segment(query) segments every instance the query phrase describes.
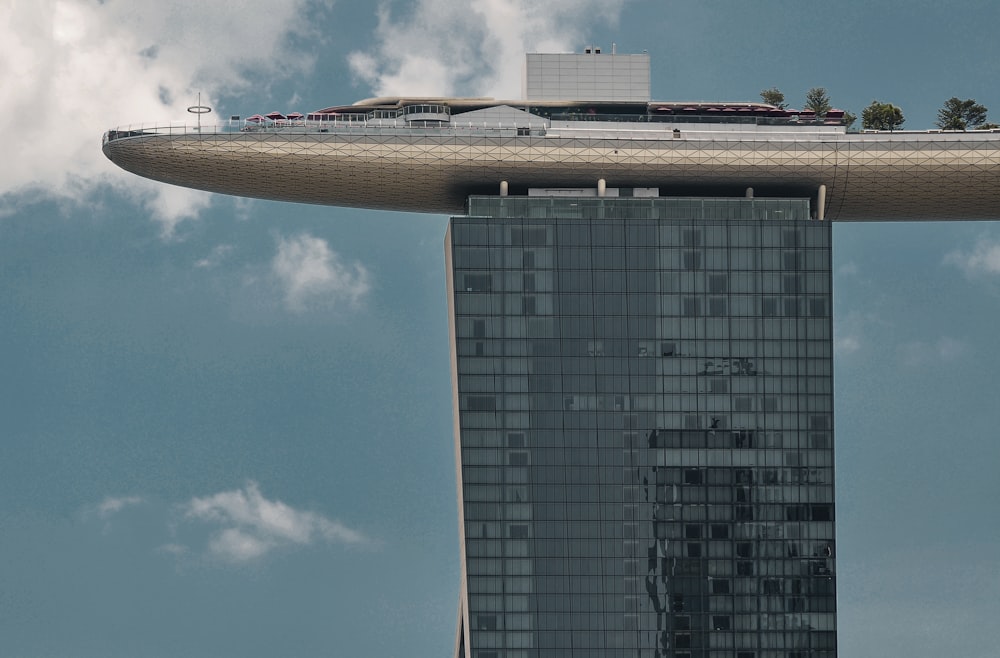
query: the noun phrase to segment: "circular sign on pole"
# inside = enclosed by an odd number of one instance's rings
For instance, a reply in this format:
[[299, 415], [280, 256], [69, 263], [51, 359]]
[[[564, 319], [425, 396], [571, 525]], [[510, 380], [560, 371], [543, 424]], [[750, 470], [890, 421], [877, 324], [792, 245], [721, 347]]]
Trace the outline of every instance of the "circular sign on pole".
[[187, 111], [196, 115], [197, 117], [197, 131], [201, 132], [201, 115], [212, 111], [209, 106], [201, 105], [201, 95], [199, 91], [198, 98], [198, 104], [188, 107]]

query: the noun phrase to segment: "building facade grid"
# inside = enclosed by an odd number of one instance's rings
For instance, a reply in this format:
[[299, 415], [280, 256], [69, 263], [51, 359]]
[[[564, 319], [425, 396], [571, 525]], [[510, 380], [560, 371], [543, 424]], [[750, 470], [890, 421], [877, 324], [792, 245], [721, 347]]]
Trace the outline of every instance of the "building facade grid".
[[651, 658], [795, 658], [836, 656], [833, 465], [830, 223], [811, 221], [808, 200], [718, 199], [563, 199], [486, 197], [470, 199], [469, 216], [452, 218], [447, 239], [458, 423], [463, 551], [462, 654], [483, 658], [647, 656]]

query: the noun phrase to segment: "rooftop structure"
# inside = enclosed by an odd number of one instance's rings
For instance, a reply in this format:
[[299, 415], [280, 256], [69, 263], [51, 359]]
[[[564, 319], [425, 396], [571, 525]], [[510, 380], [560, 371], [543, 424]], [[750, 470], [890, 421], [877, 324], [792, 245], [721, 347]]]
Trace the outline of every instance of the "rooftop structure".
[[650, 59], [648, 54], [632, 54], [618, 55], [613, 47], [611, 55], [602, 55], [600, 48], [588, 47], [583, 54], [527, 54], [522, 98], [533, 100], [585, 99], [589, 101], [650, 101]]
[[[757, 196], [811, 198], [817, 217], [840, 221], [881, 220], [1000, 219], [1000, 131], [943, 132], [939, 130], [847, 133], [839, 109], [818, 118], [809, 112], [782, 109], [756, 102], [648, 101], [648, 56], [591, 54], [529, 56], [528, 99], [450, 98], [377, 98], [311, 112], [233, 117], [222, 125], [137, 125], [108, 130], [103, 139], [104, 154], [123, 169], [158, 181], [225, 194], [297, 202], [395, 210], [457, 214], [463, 212], [470, 194], [526, 194], [530, 188], [653, 189], [658, 196], [741, 197], [751, 188]], [[531, 75], [562, 92], [594, 89], [595, 98], [555, 100], [531, 83]], [[603, 85], [585, 84], [586, 76], [600, 74]], [[629, 73], [626, 83], [614, 85], [623, 70]]]

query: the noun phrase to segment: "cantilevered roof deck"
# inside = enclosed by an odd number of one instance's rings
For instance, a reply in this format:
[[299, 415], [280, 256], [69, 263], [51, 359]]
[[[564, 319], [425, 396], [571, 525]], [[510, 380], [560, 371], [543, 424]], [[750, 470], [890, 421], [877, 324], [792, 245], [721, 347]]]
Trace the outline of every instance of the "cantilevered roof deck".
[[226, 194], [297, 202], [410, 211], [461, 214], [470, 194], [497, 194], [503, 181], [510, 194], [525, 194], [529, 188], [580, 187], [657, 188], [662, 196], [742, 196], [749, 187], [759, 196], [820, 198], [821, 185], [825, 191], [823, 213], [828, 220], [903, 220], [1000, 219], [1000, 131], [912, 131], [848, 134], [835, 113], [823, 118], [756, 103], [663, 103], [494, 101], [490, 99], [385, 98], [329, 108], [300, 117], [251, 122], [233, 121], [223, 126], [142, 126], [118, 128], [105, 134], [103, 148], [108, 158], [128, 171], [154, 180]]

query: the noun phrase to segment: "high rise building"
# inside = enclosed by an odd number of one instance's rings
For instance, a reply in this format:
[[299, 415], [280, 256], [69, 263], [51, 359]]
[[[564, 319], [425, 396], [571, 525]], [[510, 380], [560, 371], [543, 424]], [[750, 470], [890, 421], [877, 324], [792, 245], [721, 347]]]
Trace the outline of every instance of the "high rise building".
[[455, 656], [469, 658], [835, 658], [836, 652], [830, 220], [1000, 219], [1000, 135], [996, 131], [847, 133], [839, 110], [822, 116], [755, 103], [650, 102], [648, 57], [589, 51], [579, 55], [529, 55], [523, 100], [380, 98], [314, 112], [233, 117], [223, 126], [122, 127], [104, 135], [104, 153], [125, 169], [158, 180], [222, 193], [312, 203], [453, 213], [446, 238], [463, 581]]
[[485, 658], [649, 656], [659, 658], [787, 658], [836, 655], [835, 622], [830, 223], [810, 220], [809, 200], [473, 197], [466, 216], [452, 218], [446, 242], [456, 401], [464, 581], [459, 654]]

